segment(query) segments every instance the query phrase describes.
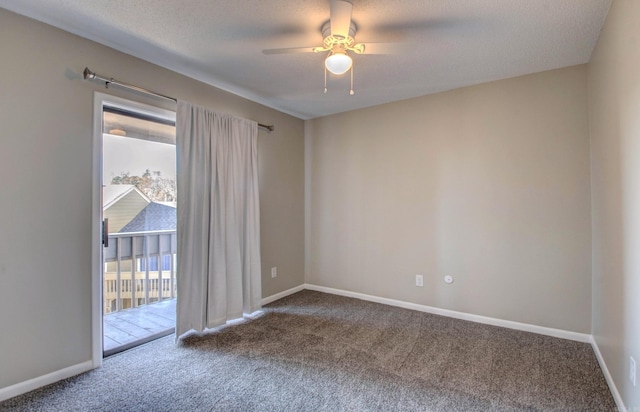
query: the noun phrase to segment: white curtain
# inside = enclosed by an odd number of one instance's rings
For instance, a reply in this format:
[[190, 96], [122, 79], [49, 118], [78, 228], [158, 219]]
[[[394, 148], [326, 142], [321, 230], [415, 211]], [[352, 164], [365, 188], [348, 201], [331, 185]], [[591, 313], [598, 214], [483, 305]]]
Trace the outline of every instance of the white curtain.
[[261, 296], [261, 277], [257, 137], [257, 123], [214, 112], [179, 100], [177, 111], [177, 184], [178, 188], [177, 271], [178, 290], [176, 336], [178, 337], [191, 330], [200, 331], [223, 324], [228, 320], [239, 318], [260, 308]]

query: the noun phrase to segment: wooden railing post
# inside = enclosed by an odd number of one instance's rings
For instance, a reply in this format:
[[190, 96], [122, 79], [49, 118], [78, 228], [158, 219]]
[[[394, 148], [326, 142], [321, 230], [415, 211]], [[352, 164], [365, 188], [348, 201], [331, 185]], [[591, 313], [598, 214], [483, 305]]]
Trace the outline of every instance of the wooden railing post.
[[149, 265], [150, 261], [149, 260], [149, 236], [146, 234], [144, 239], [145, 245], [145, 250], [143, 258], [145, 262], [145, 304], [150, 304], [149, 288], [150, 290], [150, 275], [149, 270], [150, 272]]
[[174, 298], [175, 296], [175, 276], [174, 257], [175, 255], [173, 251], [174, 238], [177, 234], [175, 232], [170, 235], [169, 243], [170, 241], [169, 250], [171, 251], [170, 255], [170, 298]]
[[121, 280], [121, 239], [122, 238], [118, 237], [116, 243], [117, 252], [116, 250], [117, 257], [116, 270], [116, 311], [122, 310], [121, 293], [121, 287], [122, 289]]
[[137, 307], [136, 296], [136, 264], [135, 241], [135, 237], [131, 235], [130, 239], [131, 243], [131, 308]]

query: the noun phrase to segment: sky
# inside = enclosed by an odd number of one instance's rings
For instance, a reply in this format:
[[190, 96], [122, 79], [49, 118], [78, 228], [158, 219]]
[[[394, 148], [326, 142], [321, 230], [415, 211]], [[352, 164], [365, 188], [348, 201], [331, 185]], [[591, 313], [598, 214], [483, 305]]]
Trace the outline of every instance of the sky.
[[141, 176], [147, 168], [153, 171], [160, 171], [162, 177], [175, 179], [176, 173], [176, 146], [170, 144], [160, 143], [138, 139], [104, 134], [103, 137], [103, 184], [109, 184], [112, 178], [119, 175], [123, 172], [128, 172], [132, 176], [136, 175]]

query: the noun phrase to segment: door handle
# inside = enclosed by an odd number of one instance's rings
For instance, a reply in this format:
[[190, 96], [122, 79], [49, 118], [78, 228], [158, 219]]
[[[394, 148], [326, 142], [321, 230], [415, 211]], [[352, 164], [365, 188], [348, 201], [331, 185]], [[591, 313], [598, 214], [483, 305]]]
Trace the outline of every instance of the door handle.
[[109, 245], [109, 241], [108, 222], [108, 218], [105, 218], [102, 222], [102, 243], [105, 248], [110, 246]]

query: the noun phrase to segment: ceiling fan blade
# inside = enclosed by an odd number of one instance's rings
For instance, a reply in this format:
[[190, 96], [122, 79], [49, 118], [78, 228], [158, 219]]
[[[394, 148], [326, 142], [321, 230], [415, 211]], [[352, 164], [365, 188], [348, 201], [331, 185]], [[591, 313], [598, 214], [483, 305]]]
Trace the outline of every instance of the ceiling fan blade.
[[352, 9], [353, 5], [349, 2], [344, 0], [331, 0], [330, 7], [330, 15], [331, 33], [333, 36], [345, 38], [349, 36], [351, 21]]
[[487, 29], [487, 22], [480, 19], [442, 18], [429, 18], [410, 21], [384, 24], [368, 28], [378, 36], [382, 36], [386, 38], [396, 39], [416, 36], [420, 36], [426, 33], [430, 36], [440, 35], [447, 36], [473, 36]]
[[314, 53], [314, 47], [298, 47], [296, 48], [287, 48], [265, 49], [261, 52], [266, 55], [281, 54], [286, 54], [309, 53]]

